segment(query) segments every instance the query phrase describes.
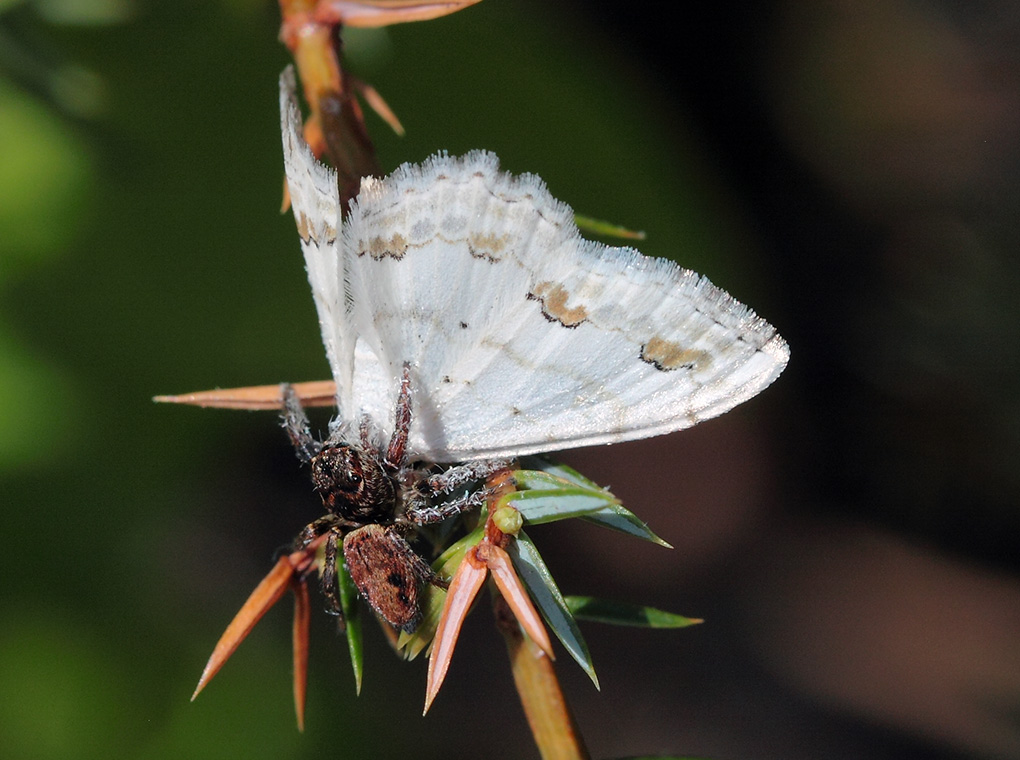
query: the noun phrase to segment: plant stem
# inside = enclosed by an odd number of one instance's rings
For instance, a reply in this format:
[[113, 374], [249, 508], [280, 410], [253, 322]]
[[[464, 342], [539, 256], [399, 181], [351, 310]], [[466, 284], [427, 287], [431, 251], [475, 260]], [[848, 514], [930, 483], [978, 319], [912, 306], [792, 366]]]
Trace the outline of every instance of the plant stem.
[[550, 658], [529, 638], [523, 634], [513, 614], [500, 594], [493, 594], [493, 605], [497, 628], [503, 633], [511, 663], [513, 678], [532, 733], [543, 760], [590, 760], [589, 754], [566, 702]]

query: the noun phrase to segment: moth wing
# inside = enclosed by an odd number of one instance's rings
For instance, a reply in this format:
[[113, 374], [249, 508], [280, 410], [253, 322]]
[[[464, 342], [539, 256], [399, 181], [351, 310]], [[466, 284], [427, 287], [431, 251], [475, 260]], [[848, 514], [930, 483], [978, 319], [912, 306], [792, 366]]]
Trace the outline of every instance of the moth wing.
[[554, 199], [537, 176], [501, 173], [495, 155], [476, 151], [458, 159], [439, 154], [420, 165], [404, 165], [384, 180], [366, 179], [341, 232], [352, 318], [358, 338], [353, 394], [355, 406], [377, 420], [391, 420], [403, 362], [411, 362], [415, 394], [410, 449], [417, 457], [439, 462], [509, 456], [641, 438], [682, 429], [720, 414], [760, 392], [780, 374], [789, 359], [788, 347], [772, 326], [703, 277], [665, 260], [647, 258], [631, 248], [612, 248], [580, 237], [570, 207]]
[[295, 96], [295, 81], [293, 67], [287, 67], [280, 77], [280, 103], [285, 171], [291, 206], [297, 227], [329, 364], [336, 384], [338, 405], [342, 412], [348, 414], [352, 404], [351, 392], [354, 369], [355, 335], [346, 309], [344, 259], [339, 250], [340, 203], [336, 172], [318, 161], [304, 139], [302, 118]]

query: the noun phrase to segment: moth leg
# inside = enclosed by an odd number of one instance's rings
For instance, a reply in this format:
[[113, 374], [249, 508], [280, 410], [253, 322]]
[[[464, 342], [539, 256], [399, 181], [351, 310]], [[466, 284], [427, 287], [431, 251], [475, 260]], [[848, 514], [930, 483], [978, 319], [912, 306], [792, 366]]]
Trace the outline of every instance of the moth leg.
[[426, 481], [431, 494], [442, 495], [450, 493], [463, 486], [474, 481], [483, 480], [502, 470], [509, 469], [513, 463], [513, 459], [491, 459], [465, 463], [450, 468], [443, 472], [430, 476]]
[[283, 401], [282, 408], [282, 426], [286, 431], [300, 461], [307, 465], [318, 453], [322, 445], [312, 435], [308, 418], [301, 404], [299, 397], [290, 384], [285, 383], [280, 386]]
[[404, 362], [401, 383], [396, 410], [394, 431], [389, 443], [383, 463], [391, 470], [397, 470], [403, 465], [411, 422], [412, 414], [410, 371], [409, 362]]

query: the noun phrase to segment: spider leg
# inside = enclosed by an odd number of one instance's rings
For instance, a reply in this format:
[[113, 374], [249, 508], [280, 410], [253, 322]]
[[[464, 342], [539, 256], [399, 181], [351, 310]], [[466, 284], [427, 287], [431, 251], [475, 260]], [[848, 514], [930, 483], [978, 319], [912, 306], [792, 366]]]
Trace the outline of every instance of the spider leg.
[[[482, 508], [493, 490], [484, 486], [438, 503], [432, 503], [426, 496], [414, 492], [408, 500], [404, 515], [404, 519], [418, 525], [435, 523], [470, 510]], [[452, 467], [443, 472], [428, 477], [425, 482], [431, 496], [445, 496], [473, 482], [483, 481], [496, 473], [509, 468], [514, 460], [508, 459], [493, 459], [466, 463]]]
[[338, 616], [338, 623], [342, 628], [344, 624], [342, 606], [340, 601], [337, 580], [337, 563], [339, 547], [342, 539], [341, 530], [335, 525], [330, 531], [326, 540], [324, 562], [320, 580], [321, 591], [326, 601], [326, 613]]
[[302, 530], [295, 539], [293, 543], [293, 551], [304, 549], [313, 541], [333, 528], [337, 523], [337, 519], [332, 515], [324, 515], [306, 526]]
[[471, 482], [485, 479], [502, 470], [510, 468], [513, 460], [509, 459], [491, 459], [470, 462], [454, 466], [441, 473], [430, 476], [426, 481], [429, 489], [434, 495], [441, 495], [450, 493]]
[[412, 417], [412, 411], [410, 373], [409, 363], [405, 362], [403, 366], [403, 371], [396, 411], [394, 431], [389, 443], [383, 462], [390, 470], [397, 470], [403, 465]]
[[375, 436], [373, 435], [374, 431], [371, 418], [367, 415], [363, 415], [360, 420], [359, 427], [359, 436], [362, 448], [371, 451], [377, 451], [376, 447], [374, 443]]
[[404, 514], [403, 519], [417, 525], [424, 525], [440, 522], [446, 519], [484, 506], [493, 490], [483, 487], [446, 501], [435, 504], [420, 496], [411, 498]]
[[300, 461], [307, 464], [317, 455], [322, 445], [312, 435], [308, 418], [301, 404], [299, 397], [290, 384], [284, 383], [281, 387], [281, 395], [283, 400], [282, 411], [282, 426], [286, 431]]

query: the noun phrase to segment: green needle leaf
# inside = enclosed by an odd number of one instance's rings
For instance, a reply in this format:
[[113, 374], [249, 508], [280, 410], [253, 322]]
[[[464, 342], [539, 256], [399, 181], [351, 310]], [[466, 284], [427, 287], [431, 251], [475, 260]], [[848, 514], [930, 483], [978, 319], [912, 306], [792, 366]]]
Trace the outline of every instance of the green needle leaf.
[[356, 688], [356, 694], [360, 695], [363, 676], [363, 644], [362, 619], [357, 601], [358, 591], [340, 555], [337, 561], [339, 595], [344, 619], [346, 623], [345, 634], [348, 646]]
[[589, 481], [580, 481], [573, 478], [564, 476], [572, 473], [566, 472], [561, 473], [542, 470], [518, 470], [513, 472], [514, 480], [517, 491], [571, 489], [600, 495], [615, 502], [619, 501], [611, 492]]
[[[659, 537], [639, 518], [620, 504], [616, 496], [571, 468], [542, 458], [533, 456], [523, 458], [521, 463], [532, 469], [522, 469], [513, 473], [519, 491], [503, 497], [502, 503], [512, 503], [522, 514], [529, 523], [534, 524], [575, 517], [670, 548], [670, 544]], [[588, 509], [599, 502], [603, 505], [597, 509]], [[561, 503], [554, 500], [562, 497], [569, 499]], [[530, 496], [535, 492], [542, 496]]]
[[568, 652], [588, 675], [598, 690], [599, 685], [589, 651], [577, 624], [545, 563], [531, 539], [521, 530], [516, 540], [511, 542], [507, 548], [521, 579], [527, 587], [532, 599], [550, 627]]
[[[534, 469], [520, 471], [529, 474], [533, 472], [566, 481], [572, 484], [593, 490], [606, 490], [593, 481], [587, 478], [572, 468], [557, 462], [554, 462], [538, 456], [530, 456], [521, 458], [521, 464]], [[516, 480], [519, 473], [514, 473]]]
[[517, 509], [529, 524], [539, 524], [576, 517], [586, 516], [617, 504], [615, 497], [605, 492], [593, 492], [586, 489], [562, 487], [564, 488], [520, 491], [505, 496], [507, 503]]
[[621, 505], [617, 504], [605, 507], [601, 510], [581, 516], [583, 520], [655, 543], [666, 548], [674, 547], [651, 531], [646, 524], [635, 515]]
[[703, 623], [701, 619], [690, 618], [649, 607], [629, 603], [606, 600], [588, 596], [569, 596], [564, 599], [568, 607], [574, 616], [579, 619], [610, 624], [654, 628], [681, 628], [696, 624]]

